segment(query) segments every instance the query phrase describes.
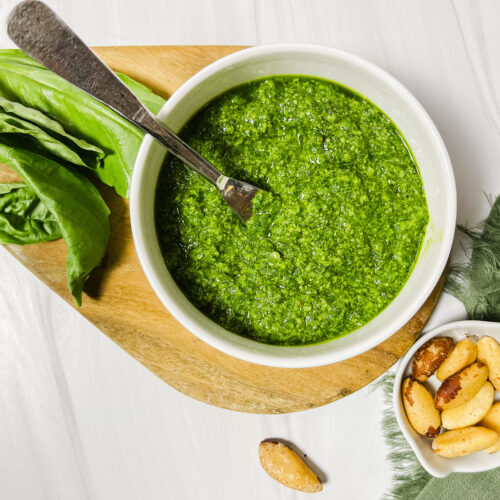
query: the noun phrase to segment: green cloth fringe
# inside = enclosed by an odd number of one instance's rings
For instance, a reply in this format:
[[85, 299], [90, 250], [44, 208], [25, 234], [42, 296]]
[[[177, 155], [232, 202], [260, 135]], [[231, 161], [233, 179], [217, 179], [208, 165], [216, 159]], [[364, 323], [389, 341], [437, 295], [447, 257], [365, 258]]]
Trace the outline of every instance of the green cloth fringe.
[[451, 266], [447, 282], [444, 290], [454, 296], [464, 304], [469, 319], [492, 321], [500, 321], [500, 197], [498, 197], [492, 206], [490, 213], [487, 218], [474, 229], [469, 229], [459, 225], [457, 229], [470, 238], [472, 243], [471, 249], [468, 253], [469, 260], [466, 264]]
[[423, 469], [404, 436], [401, 432], [394, 413], [392, 401], [393, 388], [395, 376], [393, 372], [388, 372], [375, 384], [383, 390], [384, 404], [385, 408], [382, 415], [382, 432], [386, 443], [390, 451], [388, 457], [393, 473], [393, 482], [391, 491], [386, 493], [383, 498], [389, 500], [398, 499], [415, 499], [423, 488], [427, 485], [432, 476]]

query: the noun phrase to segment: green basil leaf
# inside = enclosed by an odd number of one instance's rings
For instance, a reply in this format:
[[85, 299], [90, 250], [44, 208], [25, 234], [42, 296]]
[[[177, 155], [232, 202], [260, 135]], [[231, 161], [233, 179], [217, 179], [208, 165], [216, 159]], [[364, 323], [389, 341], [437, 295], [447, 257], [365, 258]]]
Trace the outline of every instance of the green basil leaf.
[[57, 239], [62, 237], [59, 224], [54, 216], [44, 205], [34, 191], [22, 183], [6, 183], [0, 185], [0, 243], [17, 244], [21, 245], [45, 242]]
[[76, 158], [68, 159], [63, 156], [60, 157], [78, 165], [83, 165], [92, 168], [97, 168], [100, 164], [105, 155], [104, 151], [100, 148], [67, 133], [58, 121], [53, 120], [38, 110], [23, 105], [17, 102], [10, 101], [0, 96], [0, 109], [7, 122], [9, 117], [21, 120], [25, 123], [27, 122], [26, 128], [29, 130], [29, 124], [36, 131], [43, 130], [52, 140], [52, 142], [59, 141], [66, 148], [71, 150]]
[[109, 210], [95, 186], [74, 167], [65, 167], [50, 159], [33, 152], [12, 146], [3, 135], [0, 139], [0, 162], [10, 166], [22, 177], [26, 184], [38, 197], [46, 208], [52, 213], [60, 228], [61, 233], [67, 245], [67, 264], [66, 268], [68, 285], [76, 303], [81, 306], [83, 286], [90, 272], [99, 265], [106, 250], [109, 237]]
[[[95, 169], [97, 176], [105, 183], [114, 187], [118, 194], [124, 197], [128, 196], [133, 167], [144, 133], [124, 119], [96, 100], [37, 63], [19, 50], [11, 49], [0, 50], [0, 94], [10, 101], [17, 101], [25, 106], [37, 109], [59, 123], [71, 135], [82, 138], [92, 144], [98, 145], [106, 154], [101, 166]], [[143, 98], [151, 104], [151, 95], [138, 84], [132, 90], [140, 93], [139, 98]], [[159, 106], [159, 100], [155, 107]]]
[[76, 165], [85, 166], [89, 166], [89, 168], [95, 168], [99, 165], [94, 162], [88, 165], [85, 162], [75, 151], [57, 139], [53, 137], [35, 124], [12, 115], [0, 112], [0, 134], [9, 134], [11, 136], [11, 142], [18, 142], [21, 147], [31, 149], [42, 154], [51, 154], [61, 159]]

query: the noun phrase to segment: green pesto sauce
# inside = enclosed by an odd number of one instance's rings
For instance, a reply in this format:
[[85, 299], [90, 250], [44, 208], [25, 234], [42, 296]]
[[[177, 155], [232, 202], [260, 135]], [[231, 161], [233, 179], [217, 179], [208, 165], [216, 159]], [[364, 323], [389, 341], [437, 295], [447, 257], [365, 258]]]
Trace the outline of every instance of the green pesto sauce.
[[185, 141], [227, 175], [250, 182], [268, 192], [256, 198], [252, 220], [246, 227], [225, 203], [215, 188], [172, 156], [168, 155], [159, 177], [156, 196], [156, 227], [165, 261], [176, 282], [191, 301], [206, 315], [230, 331], [268, 344], [291, 345], [313, 344], [342, 336], [365, 324], [382, 311], [397, 295], [409, 277], [421, 246], [429, 216], [419, 171], [404, 140], [391, 120], [376, 106], [361, 96], [333, 82], [301, 76], [280, 76], [256, 80], [227, 91], [209, 103], [193, 116], [179, 134]]

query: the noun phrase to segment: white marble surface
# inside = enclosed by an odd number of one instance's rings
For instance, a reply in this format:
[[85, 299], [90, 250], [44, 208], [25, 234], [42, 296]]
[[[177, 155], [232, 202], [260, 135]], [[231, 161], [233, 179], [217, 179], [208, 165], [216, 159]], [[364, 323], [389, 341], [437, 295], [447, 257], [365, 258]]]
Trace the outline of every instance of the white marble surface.
[[[391, 476], [380, 431], [381, 391], [367, 389], [326, 407], [297, 414], [274, 416], [247, 415], [214, 408], [177, 393], [137, 363], [56, 296], [0, 248], [0, 499], [33, 499], [288, 499], [305, 497], [275, 483], [258, 466], [257, 445], [262, 438], [279, 437], [293, 441], [313, 459], [329, 479], [319, 497], [350, 500], [378, 498], [389, 485]], [[458, 185], [459, 221], [473, 223], [487, 214], [488, 204], [484, 194], [500, 194], [500, 57], [500, 4], [494, 0], [469, 1], [403, 0], [47, 0], [90, 44], [250, 44], [284, 41], [302, 41], [326, 44], [353, 52], [385, 68], [404, 83], [426, 107], [444, 137], [453, 162]], [[459, 302], [444, 295], [430, 323], [436, 325], [466, 316]], [[0, 24], [16, 1], [0, 0]], [[3, 30], [0, 34], [0, 47], [12, 46]], [[462, 258], [458, 244], [453, 259]]]

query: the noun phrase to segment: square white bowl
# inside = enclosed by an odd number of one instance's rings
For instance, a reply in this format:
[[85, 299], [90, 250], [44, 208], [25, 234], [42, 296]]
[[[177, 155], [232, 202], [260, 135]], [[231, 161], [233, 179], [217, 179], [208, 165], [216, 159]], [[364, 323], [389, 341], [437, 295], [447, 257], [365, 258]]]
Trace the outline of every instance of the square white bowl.
[[[447, 458], [438, 455], [431, 449], [432, 439], [420, 435], [414, 430], [408, 420], [403, 404], [401, 387], [403, 379], [411, 375], [411, 365], [414, 354], [420, 347], [431, 338], [445, 336], [453, 338], [456, 342], [468, 336], [475, 342], [482, 336], [489, 336], [500, 342], [500, 323], [467, 320], [445, 324], [421, 336], [400, 362], [395, 378], [393, 392], [393, 405], [397, 421], [404, 435], [423, 467], [431, 474], [436, 477], [444, 477], [451, 473], [458, 472], [480, 472], [500, 467], [500, 452], [490, 455], [483, 451], [477, 452], [463, 457]], [[424, 383], [433, 390], [434, 395], [440, 383], [434, 376]], [[495, 392], [495, 401], [500, 400], [499, 393]]]

